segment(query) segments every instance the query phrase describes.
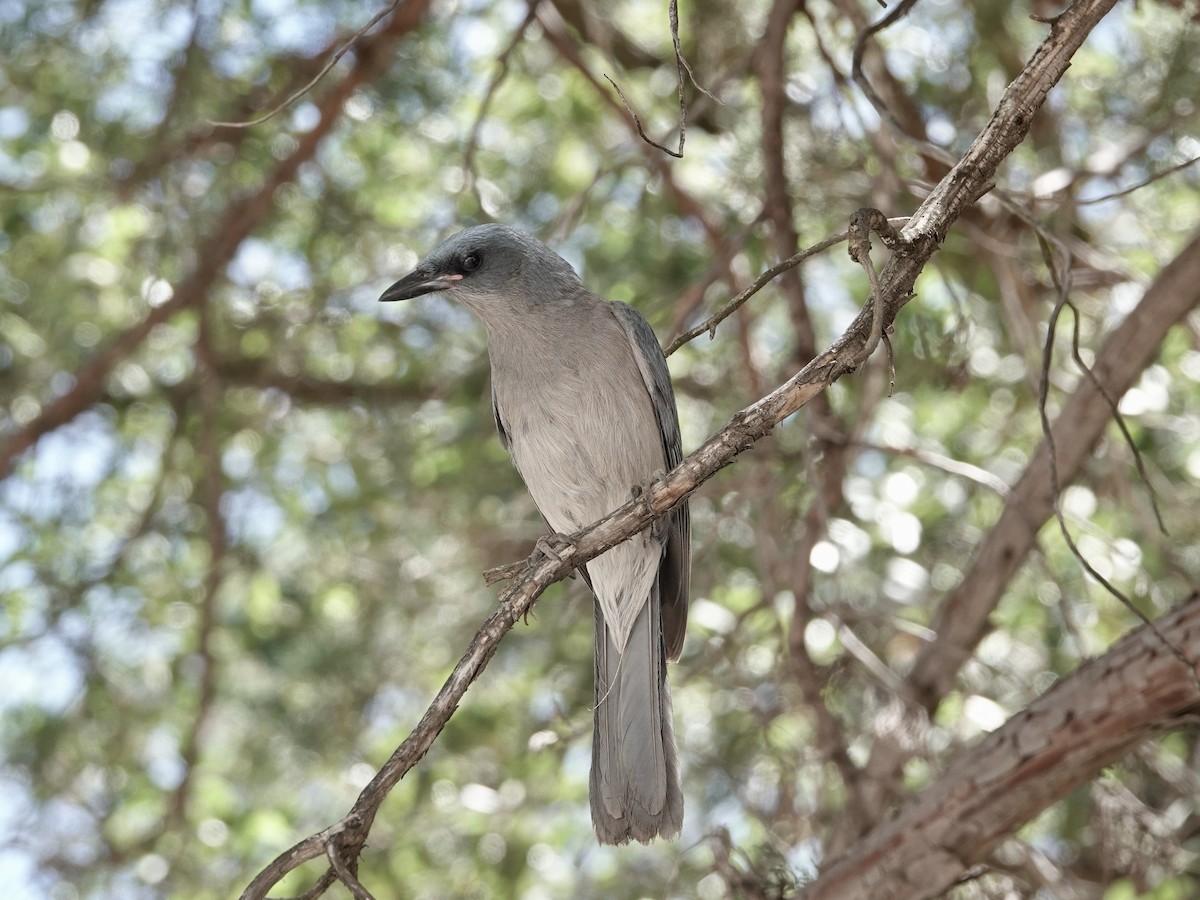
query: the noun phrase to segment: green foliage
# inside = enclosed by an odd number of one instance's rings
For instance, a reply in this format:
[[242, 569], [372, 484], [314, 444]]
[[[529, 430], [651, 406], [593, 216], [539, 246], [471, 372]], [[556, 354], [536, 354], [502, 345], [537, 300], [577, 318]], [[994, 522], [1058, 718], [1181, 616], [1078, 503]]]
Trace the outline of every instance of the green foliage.
[[[9, 0], [0, 10], [0, 432], [6, 442], [87, 377], [86, 363], [119, 346], [96, 400], [18, 459], [0, 494], [0, 880], [33, 897], [232, 896], [279, 851], [337, 820], [414, 724], [496, 600], [478, 572], [524, 555], [543, 527], [492, 432], [483, 332], [465, 311], [436, 298], [381, 308], [375, 298], [443, 234], [491, 217], [546, 235], [598, 293], [638, 305], [664, 340], [703, 318], [778, 258], [760, 220], [765, 162], [757, 58], [767, 5], [721, 2], [682, 8], [682, 38], [697, 76], [725, 105], [693, 100], [685, 159], [671, 162], [636, 139], [620, 107], [534, 25], [517, 44], [482, 120], [483, 97], [526, 10], [520, 3], [437, 3], [342, 104], [329, 102], [356, 54], [278, 116], [246, 130], [208, 124], [255, 117], [299, 88], [381, 4]], [[903, 678], [928, 637], [938, 600], [957, 585], [1042, 436], [1037, 401], [1045, 328], [1056, 294], [1034, 232], [986, 200], [949, 235], [892, 334], [897, 388], [878, 362], [842, 380], [694, 497], [694, 608], [683, 660], [671, 669], [689, 812], [680, 842], [616, 849], [596, 847], [586, 812], [592, 694], [591, 601], [580, 583], [552, 589], [508, 639], [427, 756], [383, 805], [359, 874], [379, 897], [725, 897], [712, 834], [727, 829], [743, 866], [784, 897], [818, 868], [846, 806], [846, 788], [794, 661], [810, 660], [825, 707], [856, 766], [899, 714], [897, 697], [867, 661]], [[1125, 189], [1195, 155], [1200, 47], [1180, 13], [1164, 4], [1121, 5], [1088, 41], [1000, 183], [1072, 247], [1083, 352], [1094, 352], [1200, 220], [1194, 168], [1092, 206], [1077, 202]], [[1121, 408], [1149, 472], [1146, 484], [1114, 425], [1061, 501], [1086, 558], [1151, 616], [1181, 601], [1200, 577], [1200, 359], [1193, 321], [1174, 330]], [[955, 753], [1127, 631], [1134, 617], [1086, 577], [1051, 521], [995, 611], [993, 625], [902, 770], [904, 789], [926, 786]], [[918, 152], [883, 126], [845, 77], [857, 29], [840, 5], [808, 3], [788, 35], [784, 161], [801, 244], [835, 233], [866, 202], [907, 215], [928, 176]], [[960, 153], [1045, 32], [1020, 6], [925, 3], [879, 38], [888, 64], [938, 145]], [[1105, 859], [1099, 793], [1075, 792], [1021, 834], [1051, 865], [1101, 883], [1107, 899], [1194, 895], [1194, 862], [1181, 847], [1197, 801], [1158, 765], [1111, 774], [1129, 823], [1156, 822], [1156, 839]], [[671, 359], [688, 450], [802, 365], [795, 309], [777, 283]], [[590, 10], [580, 58], [592, 77], [612, 73], [656, 138], [671, 146], [676, 84], [665, 5], [636, 0]], [[805, 304], [824, 347], [866, 299], [865, 277], [837, 249], [804, 268]], [[1078, 382], [1067, 312], [1055, 338], [1049, 397], [1053, 414]], [[117, 342], [207, 270], [208, 286], [131, 349]], [[230, 257], [213, 250], [240, 202], [254, 227]], [[1196, 742], [1177, 732], [1145, 754], [1191, 762]], [[846, 469], [831, 500], [815, 488], [836, 453]], [[314, 861], [275, 892], [301, 894], [325, 868]], [[272, 182], [318, 128], [317, 152]], [[573, 42], [579, 5], [560, 4]], [[1150, 507], [1152, 487], [1169, 531], [1160, 533]], [[722, 240], [734, 242], [728, 263], [714, 266]]]

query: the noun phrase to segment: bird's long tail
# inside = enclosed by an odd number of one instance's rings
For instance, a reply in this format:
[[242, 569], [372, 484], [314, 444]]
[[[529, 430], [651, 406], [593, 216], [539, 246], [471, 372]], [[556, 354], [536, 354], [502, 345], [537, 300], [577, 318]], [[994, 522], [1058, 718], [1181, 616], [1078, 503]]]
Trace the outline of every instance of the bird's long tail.
[[599, 604], [595, 602], [595, 698], [593, 754], [590, 782], [592, 819], [599, 842], [606, 844], [624, 844], [632, 839], [647, 842], [658, 836], [670, 838], [679, 834], [683, 817], [683, 801], [663, 643], [658, 587], [656, 583], [635, 621], [623, 652], [618, 653]]

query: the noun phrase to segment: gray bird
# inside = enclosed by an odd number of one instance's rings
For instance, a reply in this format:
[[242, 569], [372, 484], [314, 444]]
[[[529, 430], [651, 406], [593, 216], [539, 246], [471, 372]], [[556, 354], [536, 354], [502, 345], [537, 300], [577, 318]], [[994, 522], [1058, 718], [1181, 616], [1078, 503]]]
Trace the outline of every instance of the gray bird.
[[[633, 307], [588, 293], [569, 264], [540, 241], [514, 228], [490, 223], [466, 229], [439, 244], [414, 271], [389, 288], [379, 299], [394, 302], [437, 291], [463, 304], [482, 321], [487, 331], [492, 380], [492, 408], [499, 436], [549, 527], [560, 536], [571, 533], [623, 505], [642, 484], [680, 462], [682, 454], [678, 416], [665, 360], [651, 327]], [[601, 844], [676, 837], [682, 827], [683, 801], [665, 662], [679, 658], [685, 632], [690, 574], [690, 520], [686, 501], [656, 525], [588, 562], [582, 572], [595, 598], [595, 711], [590, 793], [594, 828]]]

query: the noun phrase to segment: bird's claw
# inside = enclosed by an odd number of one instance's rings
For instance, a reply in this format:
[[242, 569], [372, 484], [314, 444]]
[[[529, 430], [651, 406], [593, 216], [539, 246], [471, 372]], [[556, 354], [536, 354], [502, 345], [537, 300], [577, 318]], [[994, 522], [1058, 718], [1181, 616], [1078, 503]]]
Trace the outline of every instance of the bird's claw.
[[663, 518], [652, 502], [650, 489], [657, 479], [653, 477], [640, 485], [634, 485], [631, 490], [631, 498], [636, 500], [640, 498], [652, 517], [650, 528], [651, 535], [656, 538], [662, 535], [664, 527]]
[[[539, 537], [535, 543], [535, 549], [546, 557], [562, 563], [562, 553], [568, 549], [574, 549], [576, 545], [569, 537], [560, 533], [554, 533]], [[568, 577], [575, 579], [575, 573], [573, 569]]]

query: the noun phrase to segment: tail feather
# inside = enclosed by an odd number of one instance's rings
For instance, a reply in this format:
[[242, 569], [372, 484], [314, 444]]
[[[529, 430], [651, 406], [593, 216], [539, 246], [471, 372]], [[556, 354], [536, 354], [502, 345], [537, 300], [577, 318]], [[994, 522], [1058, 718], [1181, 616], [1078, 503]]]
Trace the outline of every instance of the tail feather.
[[683, 815], [683, 800], [666, 667], [657, 584], [639, 613], [622, 653], [617, 651], [599, 605], [595, 603], [596, 631], [596, 666], [593, 756], [590, 787], [593, 823], [600, 843], [623, 844], [632, 839], [647, 842], [658, 836], [670, 839], [680, 832]]

